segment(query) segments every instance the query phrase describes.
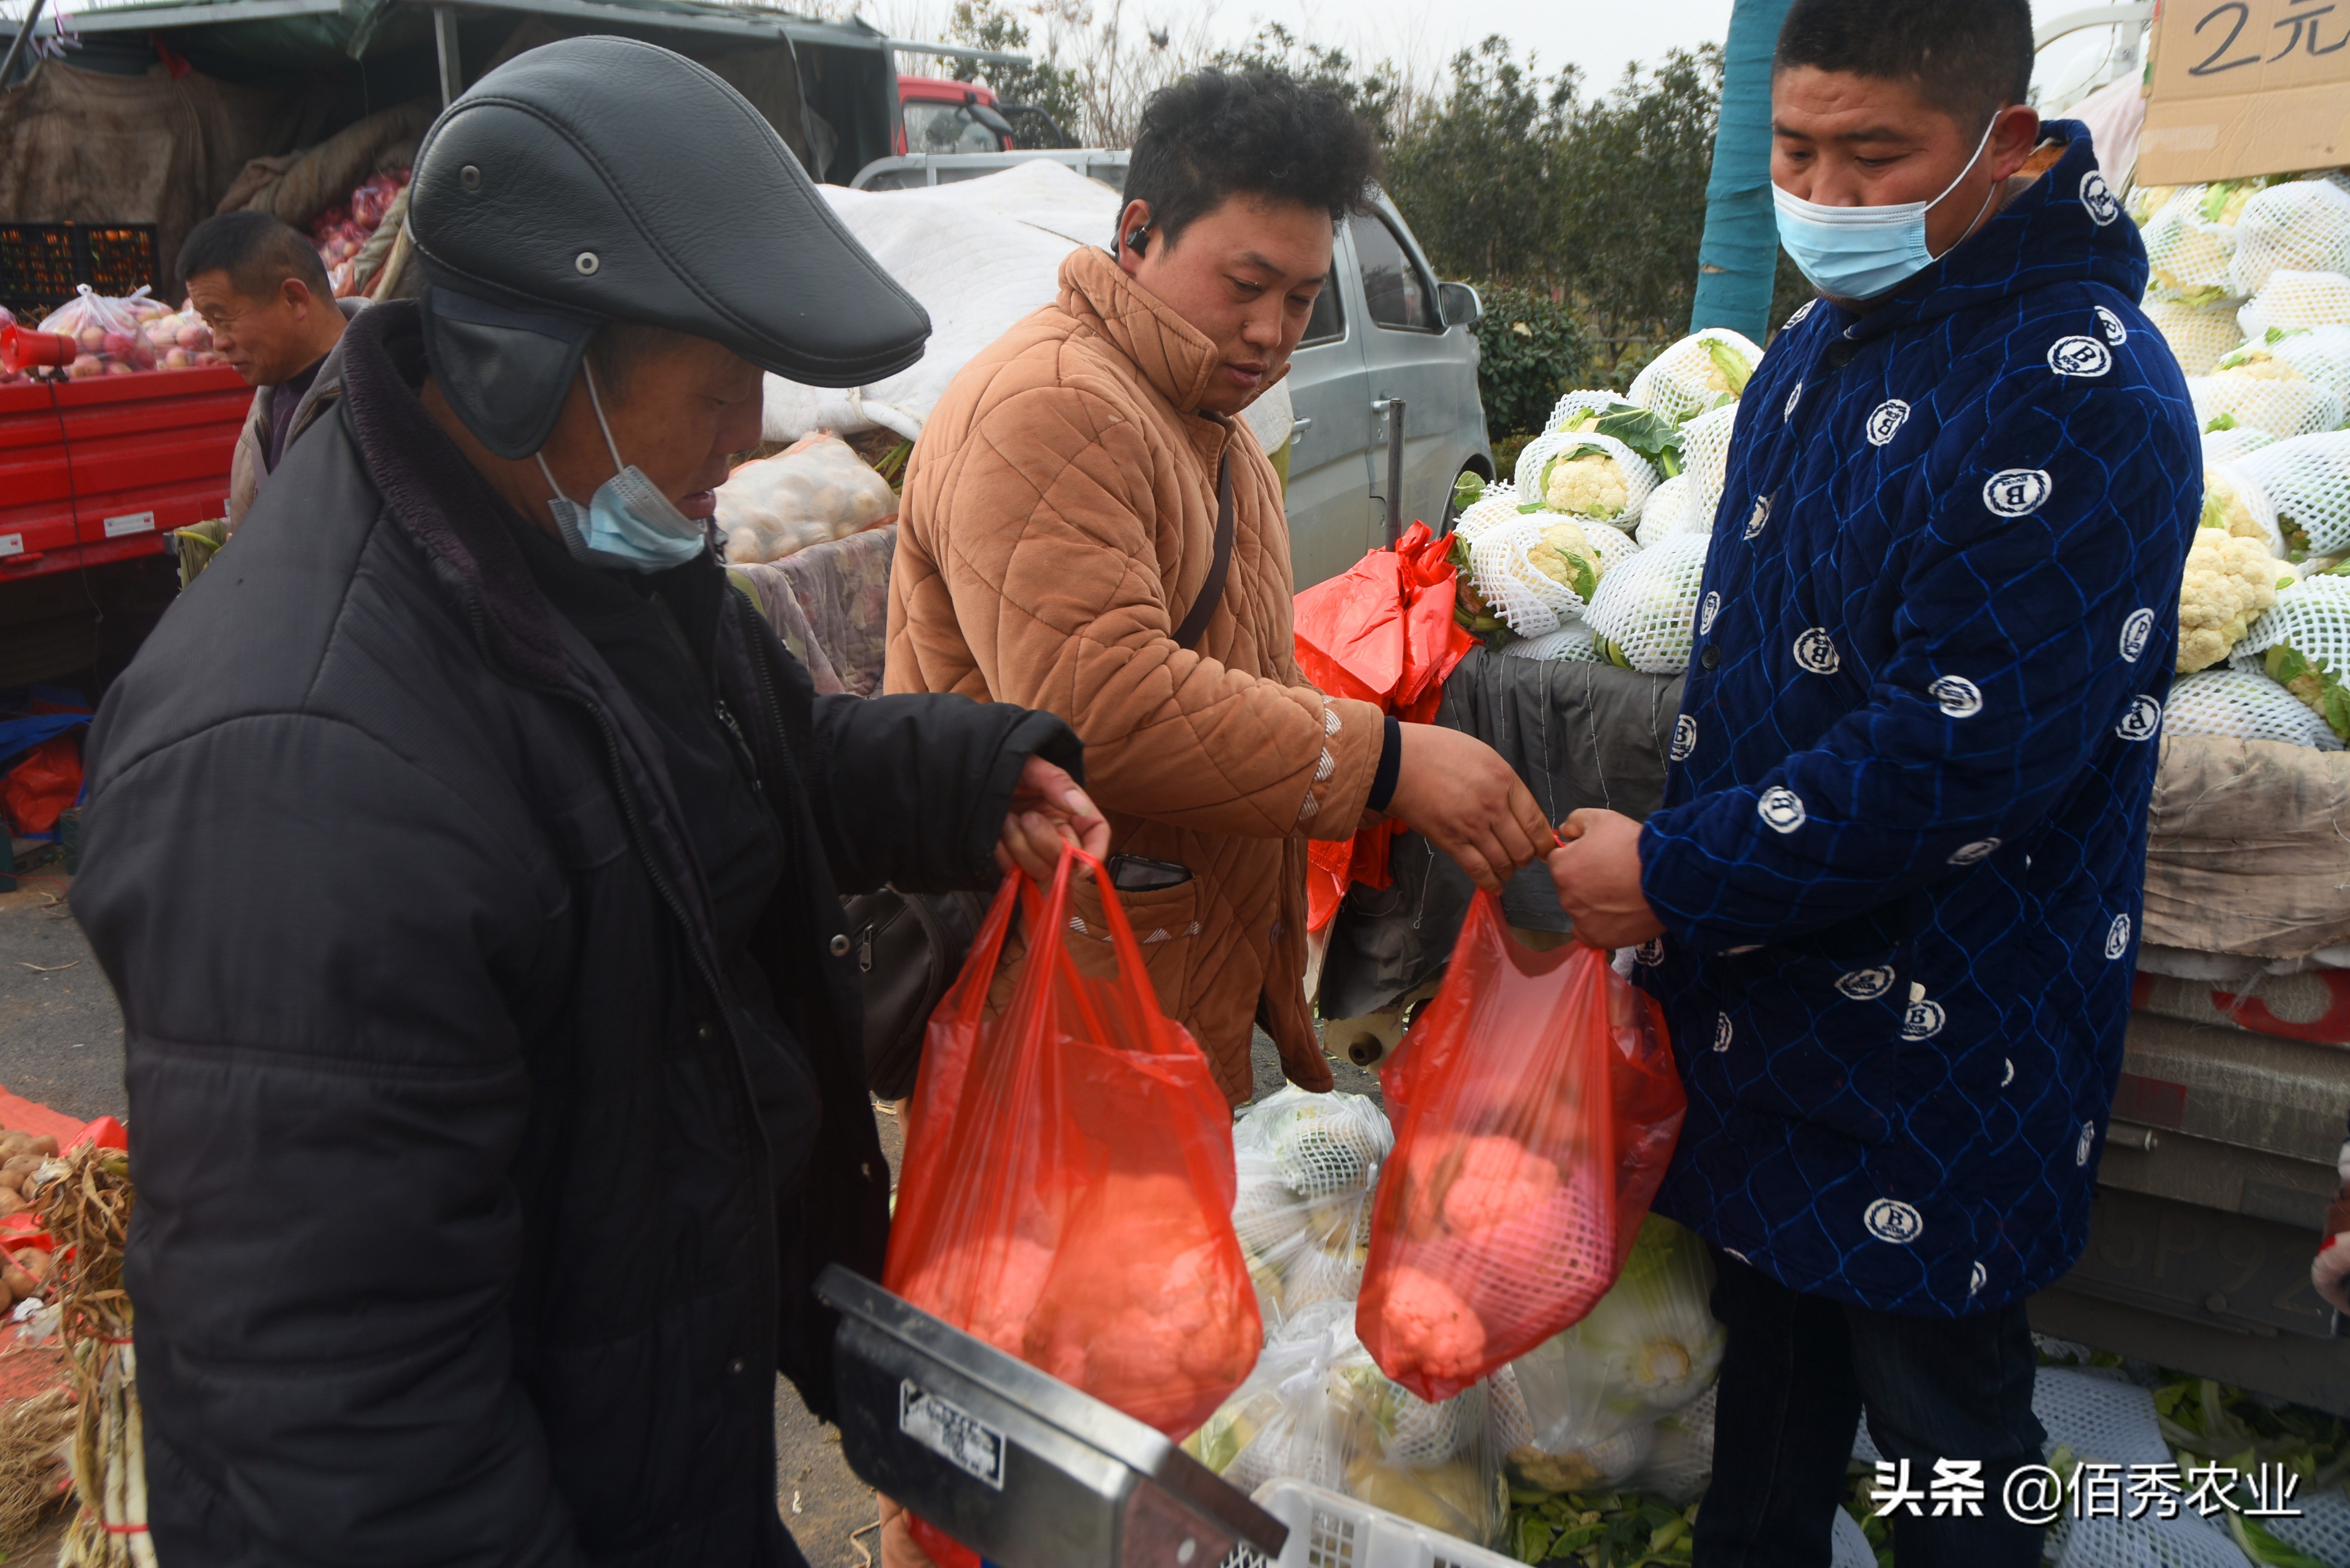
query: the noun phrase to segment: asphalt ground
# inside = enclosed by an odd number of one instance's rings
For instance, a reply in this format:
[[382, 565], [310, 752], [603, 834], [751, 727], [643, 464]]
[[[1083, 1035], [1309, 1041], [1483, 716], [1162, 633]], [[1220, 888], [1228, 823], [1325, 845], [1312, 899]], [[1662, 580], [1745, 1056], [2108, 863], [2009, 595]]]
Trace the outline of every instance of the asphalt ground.
[[[70, 878], [55, 860], [19, 873], [17, 891], [0, 894], [0, 1086], [75, 1117], [127, 1116], [120, 1012], [70, 908]], [[836, 1430], [812, 1417], [787, 1380], [779, 1379], [776, 1400], [778, 1508], [813, 1568], [867, 1568], [873, 1561], [874, 1493], [847, 1468]], [[1253, 1064], [1258, 1095], [1270, 1093], [1284, 1082], [1272, 1042], [1261, 1033], [1255, 1037]], [[877, 1121], [894, 1179], [901, 1161], [904, 1139], [896, 1116], [878, 1106]], [[54, 1568], [57, 1529], [10, 1561], [10, 1568]], [[1340, 1090], [1377, 1095], [1376, 1075], [1342, 1060], [1332, 1064]]]

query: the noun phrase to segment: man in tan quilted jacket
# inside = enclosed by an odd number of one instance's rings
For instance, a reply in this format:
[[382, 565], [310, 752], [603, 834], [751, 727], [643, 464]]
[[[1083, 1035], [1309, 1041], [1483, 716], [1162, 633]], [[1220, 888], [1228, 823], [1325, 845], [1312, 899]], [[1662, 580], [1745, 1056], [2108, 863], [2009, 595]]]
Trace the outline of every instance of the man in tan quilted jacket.
[[[1282, 376], [1330, 269], [1335, 223], [1362, 204], [1378, 170], [1371, 131], [1336, 99], [1279, 75], [1208, 71], [1165, 88], [1145, 108], [1113, 249], [1079, 248], [1062, 266], [1058, 300], [1021, 322], [962, 371], [935, 408], [912, 458], [892, 579], [886, 685], [890, 692], [951, 691], [1048, 710], [1068, 720], [1087, 743], [1087, 790], [1111, 820], [1114, 851], [1189, 869], [1179, 885], [1122, 894], [1162, 1006], [1192, 1031], [1235, 1104], [1251, 1095], [1251, 1025], [1269, 1030], [1291, 1080], [1311, 1090], [1331, 1086], [1304, 992], [1306, 838], [1344, 838], [1380, 811], [1402, 817], [1492, 888], [1555, 841], [1535, 804], [1503, 759], [1474, 738], [1427, 725], [1399, 726], [1372, 704], [1326, 698], [1307, 683], [1293, 658], [1291, 553], [1274, 468], [1236, 415]], [[1215, 552], [1219, 473], [1229, 463], [1235, 521], [1227, 578], [1202, 631], [1188, 648], [1175, 636], [1206, 589]]]

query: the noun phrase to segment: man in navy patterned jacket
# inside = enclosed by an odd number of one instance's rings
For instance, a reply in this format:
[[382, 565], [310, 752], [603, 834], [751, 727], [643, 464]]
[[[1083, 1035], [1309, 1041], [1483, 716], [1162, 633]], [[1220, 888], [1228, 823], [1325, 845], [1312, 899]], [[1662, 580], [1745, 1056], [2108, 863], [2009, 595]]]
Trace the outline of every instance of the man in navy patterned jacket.
[[2028, 0], [1794, 0], [1774, 56], [1773, 170], [1783, 243], [1824, 296], [1789, 318], [1742, 398], [1662, 808], [1640, 826], [1610, 812], [1576, 812], [1550, 866], [1580, 938], [1599, 946], [1640, 945], [1638, 976], [1665, 1005], [1691, 1104], [1658, 1209], [1703, 1233], [1716, 1252], [1715, 1312], [1727, 1326], [1713, 1481], [1695, 1531], [1700, 1565], [1823, 1564], [1857, 1415], [1918, 1497], [1893, 1515], [1901, 1568], [2036, 1564], [2039, 1532], [2002, 1508], [2007, 1476], [2041, 1458], [2025, 1298], [2064, 1272], [2083, 1249], [2097, 1156], [2121, 1060], [2158, 730], [2175, 658], [2178, 580], [2201, 501], [2199, 438], [2179, 367], [2138, 308], [2147, 259], [2078, 122], [2041, 123], [2024, 99], [2033, 57]]

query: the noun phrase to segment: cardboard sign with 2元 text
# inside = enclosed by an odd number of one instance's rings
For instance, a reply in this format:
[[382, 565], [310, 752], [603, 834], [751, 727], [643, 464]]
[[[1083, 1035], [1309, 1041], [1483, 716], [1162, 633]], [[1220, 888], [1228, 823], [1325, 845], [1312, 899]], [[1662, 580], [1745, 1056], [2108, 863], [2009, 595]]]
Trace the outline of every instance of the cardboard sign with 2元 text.
[[2350, 0], [2162, 0], [2154, 28], [2147, 109], [2134, 179], [2139, 185], [2188, 183], [2323, 168], [2350, 162]]

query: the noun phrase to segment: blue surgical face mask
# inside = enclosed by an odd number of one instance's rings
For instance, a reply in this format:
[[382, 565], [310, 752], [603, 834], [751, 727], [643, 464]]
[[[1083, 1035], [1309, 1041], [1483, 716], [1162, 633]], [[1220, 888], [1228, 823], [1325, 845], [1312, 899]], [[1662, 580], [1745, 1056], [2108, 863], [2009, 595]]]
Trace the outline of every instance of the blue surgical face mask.
[[623, 462], [603, 413], [591, 368], [581, 362], [593, 407], [617, 472], [597, 490], [586, 508], [565, 496], [540, 452], [536, 458], [555, 497], [547, 503], [567, 546], [584, 564], [652, 572], [681, 565], [701, 554], [707, 545], [703, 524], [682, 514], [638, 468]]
[[1929, 201], [1877, 206], [1826, 206], [1796, 197], [1773, 184], [1780, 241], [1805, 277], [1823, 293], [1841, 300], [1867, 300], [1898, 286], [1936, 260], [1927, 245], [1927, 213], [1963, 181], [1980, 159], [1998, 121], [1995, 116], [1968, 163], [1940, 195]]

